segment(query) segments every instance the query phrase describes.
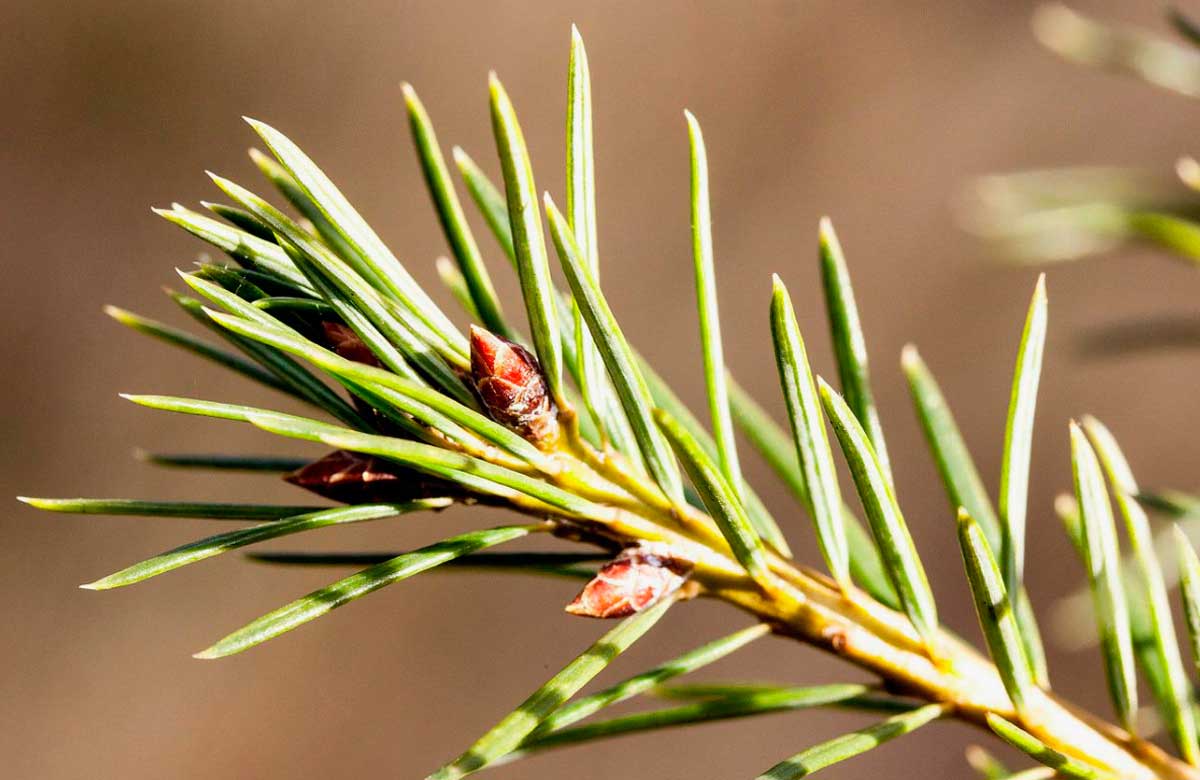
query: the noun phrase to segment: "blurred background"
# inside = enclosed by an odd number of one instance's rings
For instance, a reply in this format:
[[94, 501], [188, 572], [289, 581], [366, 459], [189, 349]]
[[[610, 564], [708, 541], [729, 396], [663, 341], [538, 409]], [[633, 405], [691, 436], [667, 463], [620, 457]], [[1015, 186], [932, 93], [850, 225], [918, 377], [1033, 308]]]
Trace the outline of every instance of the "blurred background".
[[[460, 143], [495, 175], [486, 99], [486, 72], [497, 69], [520, 112], [541, 186], [562, 200], [566, 60], [572, 21], [587, 39], [595, 92], [601, 254], [607, 291], [630, 336], [693, 405], [702, 401], [689, 250], [685, 106], [703, 122], [710, 154], [717, 260], [728, 357], [740, 379], [779, 415], [766, 312], [772, 271], [788, 280], [817, 370], [832, 373], [815, 257], [817, 219], [832, 215], [851, 263], [901, 499], [951, 627], [977, 638], [948, 507], [911, 410], [897, 356], [911, 340], [940, 379], [988, 483], [995, 490], [1012, 365], [1035, 270], [1000, 264], [991, 249], [958, 229], [951, 202], [977, 174], [1059, 164], [1118, 163], [1169, 171], [1178, 154], [1194, 151], [1196, 105], [1132, 81], [1066, 65], [1038, 47], [1029, 30], [1032, 3], [700, 2], [207, 2], [0, 2], [0, 232], [4, 246], [1, 495], [112, 496], [304, 502], [302, 494], [269, 478], [169, 471], [138, 463], [133, 451], [302, 452], [246, 427], [143, 410], [117, 399], [118, 391], [159, 392], [276, 405], [268, 392], [124, 329], [100, 313], [105, 302], [185, 325], [159, 290], [206, 248], [150, 213], [149, 206], [214, 198], [206, 167], [254, 186], [245, 113], [284, 129], [326, 169], [419, 279], [438, 291], [432, 259], [447, 252], [413, 155], [398, 82], [412, 81], [433, 117], [444, 147]], [[203, 521], [47, 515], [11, 501], [0, 515], [0, 574], [6, 625], [0, 636], [0, 763], [7, 778], [419, 777], [459, 751], [598, 635], [603, 626], [562, 614], [575, 583], [479, 574], [428, 574], [384, 591], [245, 655], [213, 663], [189, 655], [248, 620], [343, 574], [335, 570], [277, 570], [229, 555], [123, 591], [91, 594], [75, 586], [214, 529]], [[1192, 488], [1200, 449], [1195, 401], [1200, 362], [1163, 350], [1111, 360], [1083, 356], [1079, 334], [1120, 318], [1193, 311], [1200, 282], [1191, 269], [1156, 254], [1130, 252], [1050, 270], [1051, 325], [1033, 465], [1028, 584], [1036, 604], [1047, 606], [1079, 584], [1081, 572], [1051, 510], [1053, 495], [1069, 487], [1066, 421], [1090, 411], [1113, 427], [1144, 484]], [[498, 769], [495, 778], [744, 778], [861, 720], [809, 711], [595, 744]], [[827, 773], [831, 777], [968, 776], [961, 749], [977, 736], [963, 726], [936, 726]], [[859, 680], [865, 676], [795, 644], [769, 639], [705, 672], [712, 678], [797, 682]], [[617, 678], [745, 624], [745, 617], [719, 605], [696, 604], [671, 615], [602, 678]], [[315, 534], [276, 547], [405, 549], [483, 522], [481, 509]], [[1099, 659], [1048, 630], [1055, 689], [1107, 714]], [[800, 558], [819, 560], [806, 522], [748, 449], [748, 474], [790, 531]], [[1157, 4], [1078, 1], [1074, 6], [1105, 18], [1162, 28]], [[478, 233], [506, 296], [517, 289], [481, 225]]]

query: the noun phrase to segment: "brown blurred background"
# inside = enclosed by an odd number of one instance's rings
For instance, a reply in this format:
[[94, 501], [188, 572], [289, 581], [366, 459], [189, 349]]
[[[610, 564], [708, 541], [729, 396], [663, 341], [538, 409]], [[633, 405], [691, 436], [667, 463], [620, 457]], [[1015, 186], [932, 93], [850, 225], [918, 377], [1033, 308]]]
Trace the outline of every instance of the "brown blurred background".
[[[397, 83], [412, 81], [435, 119], [443, 144], [460, 143], [494, 172], [484, 84], [488, 69], [498, 70], [519, 109], [542, 186], [561, 198], [566, 55], [572, 20], [586, 36], [595, 86], [601, 249], [607, 290], [630, 335], [693, 404], [701, 401], [688, 238], [685, 106], [702, 120], [711, 156], [717, 257], [728, 354], [741, 379], [779, 413], [766, 316], [771, 271], [789, 281], [818, 370], [832, 371], [814, 258], [817, 218], [832, 215], [851, 261], [903, 503], [951, 626], [976, 638], [947, 506], [912, 414], [897, 362], [901, 345], [914, 340], [944, 385], [989, 484], [995, 489], [1010, 374], [1034, 271], [1004, 266], [956, 227], [950, 200], [977, 174], [1051, 164], [1125, 163], [1167, 170], [1179, 153], [1195, 151], [1195, 105], [1133, 82], [1061, 64], [1032, 41], [1028, 2], [424, 2], [76, 2], [0, 3], [0, 233], [4, 245], [1, 493], [302, 501], [296, 492], [267, 478], [164, 471], [135, 461], [134, 447], [169, 451], [300, 452], [245, 427], [142, 410], [116, 398], [117, 391], [187, 393], [221, 400], [278, 403], [245, 382], [122, 329], [99, 312], [109, 302], [183, 324], [158, 289], [205, 247], [151, 215], [148, 207], [215, 197], [204, 168], [257, 184], [243, 150], [255, 140], [240, 115], [260, 117], [289, 133], [330, 173], [420, 279], [436, 287], [431, 260], [446, 251], [412, 153]], [[74, 586], [214, 529], [211, 522], [42, 515], [13, 501], [0, 516], [0, 575], [5, 603], [0, 645], [0, 776], [15, 778], [238, 778], [419, 777], [461, 749], [596, 636], [602, 626], [561, 614], [574, 584], [473, 574], [431, 574], [407, 581], [236, 659], [203, 663], [188, 656], [253, 617], [337, 577], [341, 572], [269, 569], [229, 555], [120, 592], [93, 594]], [[1068, 487], [1066, 420], [1087, 410], [1107, 419], [1146, 484], [1193, 487], [1199, 455], [1195, 359], [1161, 352], [1115, 361], [1083, 361], [1077, 347], [1081, 330], [1124, 317], [1193, 310], [1200, 279], [1166, 258], [1131, 253], [1050, 271], [1051, 325], [1032, 480], [1029, 590], [1045, 606], [1077, 584], [1080, 572], [1050, 511], [1053, 494]], [[841, 714], [797, 713], [597, 744], [496, 770], [496, 778], [743, 778], [860, 720]], [[972, 732], [940, 725], [828, 773], [830, 777], [968, 776], [961, 753]], [[800, 682], [863, 679], [808, 649], [769, 639], [711, 670], [710, 677]], [[700, 603], [676, 613], [609, 671], [612, 680], [745, 623], [742, 615]], [[301, 536], [279, 547], [406, 548], [486, 520], [481, 510]], [[1051, 654], [1056, 689], [1107, 712], [1098, 658], [1060, 650]], [[807, 561], [817, 559], [809, 528], [748, 450], [749, 471]], [[1076, 2], [1078, 8], [1119, 20], [1159, 26], [1156, 3]], [[480, 235], [507, 295], [515, 291], [489, 238]]]

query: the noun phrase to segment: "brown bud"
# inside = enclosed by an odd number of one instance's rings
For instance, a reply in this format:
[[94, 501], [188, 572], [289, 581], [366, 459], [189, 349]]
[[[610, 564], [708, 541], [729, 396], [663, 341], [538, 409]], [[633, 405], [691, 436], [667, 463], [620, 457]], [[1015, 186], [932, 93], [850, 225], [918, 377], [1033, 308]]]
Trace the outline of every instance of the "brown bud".
[[421, 498], [465, 495], [463, 490], [457, 486], [388, 461], [362, 454], [337, 450], [285, 476], [284, 480], [329, 499], [347, 504], [400, 502]]
[[327, 321], [321, 321], [325, 345], [341, 357], [353, 361], [380, 368], [382, 364], [370, 349], [352, 328], [339, 322]]
[[[339, 322], [326, 320], [321, 320], [320, 325], [321, 334], [313, 338], [342, 358], [377, 368], [383, 367], [382, 363], [362, 340], [353, 329]], [[352, 395], [351, 400], [356, 410], [373, 423], [376, 428], [385, 433], [399, 435], [401, 431], [392, 420], [381, 414], [367, 402], [356, 395]]]
[[692, 562], [673, 553], [670, 548], [661, 543], [642, 543], [625, 549], [598, 571], [596, 575], [566, 608], [567, 613], [594, 618], [623, 618], [641, 611], [673, 593], [682, 586], [693, 568]]
[[470, 334], [472, 377], [477, 393], [493, 419], [510, 428], [542, 449], [550, 449], [557, 441], [559, 433], [557, 410], [548, 393], [546, 383], [537, 360], [530, 352], [519, 345], [495, 335], [484, 329], [472, 326]]

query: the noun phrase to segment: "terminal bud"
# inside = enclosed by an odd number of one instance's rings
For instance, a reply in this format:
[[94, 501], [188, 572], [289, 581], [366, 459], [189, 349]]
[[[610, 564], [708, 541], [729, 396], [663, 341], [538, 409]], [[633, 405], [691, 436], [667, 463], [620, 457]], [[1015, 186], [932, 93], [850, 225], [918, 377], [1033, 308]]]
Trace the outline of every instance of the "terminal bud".
[[558, 441], [559, 427], [556, 407], [549, 394], [545, 379], [535, 356], [519, 345], [498, 336], [482, 328], [472, 326], [470, 335], [472, 379], [477, 392], [492, 418], [513, 430], [543, 450], [551, 449]]

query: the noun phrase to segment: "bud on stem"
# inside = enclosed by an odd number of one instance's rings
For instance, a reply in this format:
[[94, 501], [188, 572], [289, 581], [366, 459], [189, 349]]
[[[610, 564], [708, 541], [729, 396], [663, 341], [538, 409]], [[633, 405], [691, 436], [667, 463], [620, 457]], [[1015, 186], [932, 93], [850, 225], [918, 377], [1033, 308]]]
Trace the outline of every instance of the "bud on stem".
[[640, 612], [672, 594], [681, 587], [692, 571], [693, 563], [673, 553], [670, 548], [661, 543], [644, 542], [623, 550], [609, 563], [602, 567], [576, 598], [565, 608], [568, 613], [581, 616], [599, 618], [622, 618]]
[[339, 449], [285, 476], [285, 480], [325, 498], [348, 504], [381, 503], [399, 503], [420, 498], [443, 497], [459, 498], [467, 496], [459, 486], [420, 473], [383, 459]]
[[382, 367], [382, 364], [370, 349], [361, 339], [353, 329], [341, 323], [326, 320], [321, 322], [325, 344], [338, 355], [345, 359], [375, 367]]
[[549, 395], [545, 379], [535, 356], [519, 345], [498, 336], [482, 328], [472, 326], [470, 335], [472, 378], [476, 391], [492, 418], [516, 432], [543, 450], [550, 450], [557, 444], [560, 432], [556, 407]]

